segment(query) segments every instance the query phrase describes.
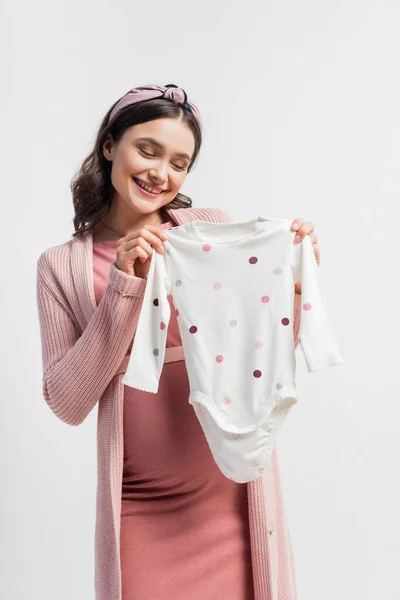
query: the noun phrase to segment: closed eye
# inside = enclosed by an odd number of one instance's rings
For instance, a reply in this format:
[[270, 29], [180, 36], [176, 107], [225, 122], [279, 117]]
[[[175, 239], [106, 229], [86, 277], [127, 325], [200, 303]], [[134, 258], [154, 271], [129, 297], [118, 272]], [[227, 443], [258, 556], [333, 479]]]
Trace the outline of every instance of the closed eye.
[[[142, 153], [146, 156], [150, 157], [154, 157], [154, 155], [149, 153], [142, 149], [140, 149], [141, 153]], [[185, 168], [184, 166], [178, 165], [175, 164], [174, 166], [179, 170], [183, 171]]]

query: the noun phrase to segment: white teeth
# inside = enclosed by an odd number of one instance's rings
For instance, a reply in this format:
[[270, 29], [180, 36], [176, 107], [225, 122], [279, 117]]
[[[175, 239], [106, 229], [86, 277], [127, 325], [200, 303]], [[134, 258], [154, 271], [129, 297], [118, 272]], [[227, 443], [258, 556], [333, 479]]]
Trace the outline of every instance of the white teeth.
[[158, 191], [148, 187], [139, 182], [140, 181], [135, 180], [136, 182], [139, 186], [147, 191], [156, 195], [162, 193]]

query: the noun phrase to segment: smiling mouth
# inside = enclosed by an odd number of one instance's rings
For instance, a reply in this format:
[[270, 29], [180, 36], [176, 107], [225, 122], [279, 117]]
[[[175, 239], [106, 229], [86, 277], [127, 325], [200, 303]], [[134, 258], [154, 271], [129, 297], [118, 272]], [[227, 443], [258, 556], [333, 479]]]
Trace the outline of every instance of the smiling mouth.
[[[133, 181], [142, 189], [147, 193], [157, 196], [162, 194], [162, 193], [167, 190], [154, 191], [150, 191], [150, 190], [145, 188], [141, 181], [134, 177], [132, 177]], [[150, 188], [153, 186], [149, 186]]]

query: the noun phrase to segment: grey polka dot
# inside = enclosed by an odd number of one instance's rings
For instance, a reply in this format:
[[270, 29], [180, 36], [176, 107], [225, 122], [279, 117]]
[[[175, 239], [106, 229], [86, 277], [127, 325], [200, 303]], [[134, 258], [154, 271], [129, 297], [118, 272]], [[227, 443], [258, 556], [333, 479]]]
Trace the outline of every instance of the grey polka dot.
[[258, 469], [258, 473], [262, 474], [264, 471], [264, 467], [263, 469], [262, 467]]
[[279, 267], [277, 267], [273, 269], [273, 273], [277, 275], [280, 275], [282, 273], [282, 269]]
[[178, 287], [182, 285], [182, 281], [179, 279], [178, 278], [175, 282], [175, 286]]
[[229, 322], [230, 326], [235, 327], [236, 327], [238, 323], [237, 320], [234, 319]]
[[168, 247], [166, 251], [168, 255], [171, 255], [170, 249]]
[[279, 383], [276, 384], [276, 389], [280, 390], [281, 389], [283, 388], [283, 384]]
[[153, 349], [153, 354], [154, 356], [158, 356], [159, 354], [159, 350], [160, 349], [157, 348]]

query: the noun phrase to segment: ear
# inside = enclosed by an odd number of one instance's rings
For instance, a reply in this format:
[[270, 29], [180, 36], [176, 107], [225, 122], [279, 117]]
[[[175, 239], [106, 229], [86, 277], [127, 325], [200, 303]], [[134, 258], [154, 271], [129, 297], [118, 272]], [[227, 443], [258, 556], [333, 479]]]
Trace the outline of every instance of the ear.
[[110, 133], [106, 141], [104, 142], [103, 147], [103, 154], [106, 159], [110, 161], [114, 160], [113, 159], [114, 149], [113, 139]]

